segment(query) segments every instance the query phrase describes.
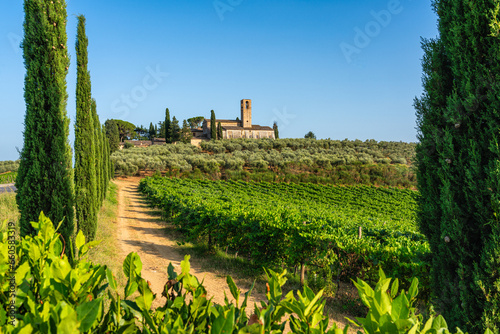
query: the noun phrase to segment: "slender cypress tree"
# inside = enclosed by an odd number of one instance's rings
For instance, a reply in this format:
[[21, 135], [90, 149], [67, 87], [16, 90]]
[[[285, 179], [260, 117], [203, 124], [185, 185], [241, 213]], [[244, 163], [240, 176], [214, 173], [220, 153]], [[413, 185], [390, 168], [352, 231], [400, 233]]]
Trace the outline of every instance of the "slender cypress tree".
[[97, 112], [96, 100], [92, 98], [91, 106], [92, 116], [94, 123], [93, 131], [94, 131], [95, 158], [96, 184], [97, 197], [96, 200], [96, 212], [99, 212], [102, 202], [104, 198], [103, 185], [104, 182], [103, 177], [103, 171], [102, 167], [103, 161], [102, 151], [102, 147], [101, 126]]
[[118, 126], [114, 120], [107, 119], [105, 123], [106, 135], [108, 139], [110, 147], [110, 153], [112, 153], [118, 150], [120, 141], [119, 132]]
[[155, 137], [155, 130], [154, 126], [151, 121], [150, 124], [148, 134], [149, 139], [153, 141]]
[[211, 110], [210, 128], [210, 135], [212, 140], [216, 140], [217, 138], [216, 120], [215, 114], [214, 110]]
[[26, 105], [24, 140], [16, 182], [17, 192], [16, 199], [20, 213], [20, 230], [22, 236], [35, 233], [30, 221], [37, 221], [41, 211], [56, 224], [63, 221], [59, 231], [64, 239], [67, 254], [71, 259], [71, 252], [67, 252], [74, 232], [73, 193], [73, 176], [71, 150], [68, 140], [69, 130], [69, 120], [66, 113], [67, 94], [66, 79], [69, 63], [67, 48], [66, 22], [67, 18], [66, 1], [24, 0], [25, 17], [24, 26], [23, 54], [26, 71], [24, 95]]
[[171, 126], [170, 115], [169, 110], [170, 109], [166, 108], [165, 115], [165, 120], [164, 124], [165, 130], [165, 135], [166, 143], [172, 143], [172, 139]]
[[85, 17], [81, 15], [78, 18], [78, 24], [76, 48], [77, 56], [77, 79], [76, 102], [75, 147], [75, 168], [76, 210], [77, 226], [84, 234], [87, 240], [93, 240], [95, 236], [97, 225], [97, 207], [98, 195], [96, 162], [95, 131], [95, 125], [93, 115], [93, 103], [91, 97], [91, 90], [90, 75], [87, 68], [88, 60], [87, 48], [88, 42], [85, 31]]
[[277, 122], [275, 122], [273, 123], [273, 127], [275, 138], [275, 139], [279, 139], [279, 132]]
[[217, 139], [219, 140], [223, 139], [223, 133], [222, 129], [221, 122], [218, 122], [217, 125]]
[[421, 194], [419, 218], [420, 229], [428, 238], [432, 253], [432, 285], [438, 307], [452, 328], [458, 326], [463, 330], [477, 333], [489, 328], [495, 332], [499, 331], [500, 317], [500, 197], [500, 85], [500, 48], [499, 1], [449, 1], [439, 0], [432, 3], [439, 17], [439, 36], [436, 40], [424, 40], [423, 77], [424, 95], [415, 101], [420, 143], [417, 148], [418, 174], [418, 187]]

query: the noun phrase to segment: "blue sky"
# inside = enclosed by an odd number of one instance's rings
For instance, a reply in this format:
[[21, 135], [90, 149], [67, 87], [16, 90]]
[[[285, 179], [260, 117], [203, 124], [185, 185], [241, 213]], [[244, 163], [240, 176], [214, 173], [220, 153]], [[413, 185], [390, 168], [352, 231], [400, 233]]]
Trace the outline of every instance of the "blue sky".
[[[166, 106], [179, 121], [194, 116], [209, 117], [211, 108], [215, 110], [217, 118], [234, 119], [239, 115], [240, 99], [252, 99], [253, 123], [272, 126], [274, 120], [278, 122], [281, 138], [301, 138], [310, 130], [319, 138], [399, 141], [416, 142], [414, 96], [421, 96], [421, 58], [420, 37], [436, 37], [436, 17], [431, 8], [430, 0], [285, 0], [193, 0], [189, 1], [67, 0], [68, 22], [68, 45], [71, 55], [70, 73], [67, 78], [69, 98], [68, 107], [72, 143], [75, 114], [76, 64], [75, 49], [77, 14], [86, 15], [89, 44], [89, 68], [92, 80], [92, 92], [97, 101], [98, 113], [102, 123], [109, 118], [123, 119], [138, 125], [146, 125], [163, 120]], [[23, 96], [25, 70], [21, 50], [18, 46], [23, 36], [23, 2], [11, 0], [0, 13], [0, 109], [2, 124], [0, 135], [0, 160], [18, 159], [17, 148], [22, 149], [25, 107]]]

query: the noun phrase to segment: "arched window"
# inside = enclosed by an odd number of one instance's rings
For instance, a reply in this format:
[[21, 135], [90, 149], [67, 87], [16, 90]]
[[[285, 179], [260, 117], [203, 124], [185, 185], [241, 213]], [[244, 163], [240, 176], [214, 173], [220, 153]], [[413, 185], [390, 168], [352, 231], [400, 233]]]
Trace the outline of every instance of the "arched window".
[[249, 101], [246, 101], [246, 109], [249, 109]]

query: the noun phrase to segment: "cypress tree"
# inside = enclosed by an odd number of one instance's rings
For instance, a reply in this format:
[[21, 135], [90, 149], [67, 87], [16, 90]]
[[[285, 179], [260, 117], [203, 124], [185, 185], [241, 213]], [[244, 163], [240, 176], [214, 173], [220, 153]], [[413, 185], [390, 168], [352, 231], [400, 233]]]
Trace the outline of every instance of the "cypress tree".
[[166, 143], [172, 143], [172, 139], [171, 126], [170, 115], [169, 110], [170, 109], [166, 108], [165, 115], [165, 120], [164, 124], [165, 130], [165, 135]]
[[102, 159], [103, 181], [103, 191], [104, 195], [103, 199], [107, 198], [106, 197], [108, 187], [110, 178], [109, 173], [109, 142], [107, 136], [106, 137], [105, 127], [103, 124], [101, 127], [102, 149], [102, 153], [103, 161]]
[[109, 119], [105, 121], [106, 136], [107, 138], [109, 143], [110, 149], [110, 153], [112, 153], [119, 149], [119, 145], [120, 141], [119, 134], [118, 126], [114, 120], [109, 120]]
[[181, 136], [180, 131], [181, 130], [179, 124], [179, 123], [175, 116], [174, 116], [170, 125], [170, 131], [169, 131], [171, 135], [171, 142], [175, 142], [179, 141]]
[[102, 149], [101, 126], [97, 112], [96, 102], [95, 99], [92, 99], [91, 106], [92, 116], [94, 121], [94, 125], [93, 129], [94, 133], [95, 157], [96, 183], [96, 189], [98, 197], [96, 199], [96, 212], [99, 212], [104, 197], [103, 182], [104, 184], [103, 175], [102, 161], [103, 163]]
[[65, 0], [54, 2], [46, 0], [24, 0], [25, 17], [24, 24], [24, 38], [22, 43], [24, 62], [26, 70], [24, 94], [26, 106], [23, 136], [24, 140], [16, 182], [17, 191], [16, 198], [20, 213], [20, 226], [21, 236], [36, 233], [29, 222], [37, 221], [41, 211], [52, 220], [55, 225], [62, 221], [59, 231], [64, 239], [67, 255], [71, 258], [71, 252], [68, 252], [74, 232], [73, 193], [73, 176], [71, 150], [68, 140], [69, 130], [69, 120], [66, 113], [67, 92], [66, 79], [69, 63], [67, 48], [66, 22], [67, 17]]
[[217, 138], [216, 121], [215, 113], [214, 110], [211, 110], [210, 128], [210, 136], [212, 140], [216, 140]]
[[275, 122], [273, 123], [273, 127], [275, 138], [275, 139], [279, 139], [279, 134], [277, 122]]
[[94, 104], [91, 98], [91, 92], [90, 75], [87, 68], [88, 60], [87, 48], [88, 42], [85, 31], [85, 17], [81, 15], [78, 18], [78, 24], [76, 50], [77, 54], [77, 79], [76, 102], [75, 147], [75, 173], [76, 217], [78, 230], [82, 230], [87, 240], [92, 241], [95, 236], [97, 225], [97, 208], [98, 194], [96, 162], [96, 150], [95, 143], [96, 139], [95, 126], [93, 115]]
[[221, 122], [218, 122], [217, 127], [217, 139], [219, 139], [219, 140], [223, 139], [223, 133], [222, 129]]
[[470, 332], [482, 332], [488, 328], [498, 333], [500, 321], [500, 207], [500, 151], [499, 147], [500, 131], [500, 54], [498, 11], [499, 1], [438, 1], [432, 3], [439, 18], [439, 38], [423, 41], [424, 57], [422, 62], [424, 75], [423, 79], [424, 95], [415, 101], [420, 143], [417, 148], [418, 170], [417, 174], [420, 196], [419, 226], [421, 230], [428, 238], [432, 253], [432, 286], [439, 310], [447, 320], [451, 328], [457, 326]]
[[154, 126], [151, 121], [150, 124], [148, 133], [149, 139], [153, 141], [155, 136], [155, 130]]

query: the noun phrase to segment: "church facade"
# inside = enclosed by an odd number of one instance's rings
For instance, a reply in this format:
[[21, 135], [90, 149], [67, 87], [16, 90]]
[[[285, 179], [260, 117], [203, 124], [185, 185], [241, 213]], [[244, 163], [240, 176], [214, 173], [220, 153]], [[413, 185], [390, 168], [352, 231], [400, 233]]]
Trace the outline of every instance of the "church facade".
[[[274, 131], [272, 127], [252, 124], [252, 105], [250, 99], [243, 99], [241, 102], [241, 119], [229, 120], [216, 119], [216, 125], [220, 123], [222, 129], [223, 139], [250, 138], [256, 139], [265, 138], [275, 139]], [[210, 119], [204, 119], [201, 129], [196, 129], [192, 130], [193, 140], [207, 140], [211, 139], [211, 123]]]

